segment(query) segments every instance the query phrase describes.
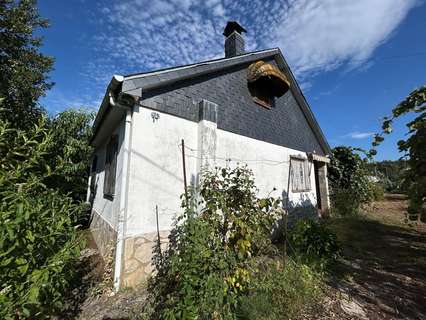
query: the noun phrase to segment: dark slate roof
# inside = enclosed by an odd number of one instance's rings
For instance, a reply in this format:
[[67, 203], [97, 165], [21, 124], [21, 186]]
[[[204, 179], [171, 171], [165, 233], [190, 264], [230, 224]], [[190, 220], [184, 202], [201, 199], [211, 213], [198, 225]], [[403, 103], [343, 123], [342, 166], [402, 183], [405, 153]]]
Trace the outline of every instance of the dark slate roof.
[[[92, 142], [100, 126], [108, 108], [110, 108], [109, 98], [110, 94], [116, 95], [120, 92], [130, 94], [137, 97], [141, 97], [143, 91], [149, 90], [170, 85], [176, 82], [216, 72], [233, 67], [263, 59], [274, 58], [282, 71], [287, 75], [289, 75], [290, 87], [306, 118], [322, 147], [327, 154], [331, 155], [331, 149], [302, 92], [284, 57], [279, 48], [251, 52], [233, 57], [216, 59], [192, 64], [162, 69], [153, 71], [127, 75], [123, 77], [119, 76], [114, 76], [108, 88], [94, 123], [94, 134]], [[120, 79], [119, 84], [116, 79]]]
[[145, 90], [151, 89], [187, 79], [192, 78], [221, 70], [238, 65], [247, 63], [261, 59], [264, 59], [275, 56], [279, 51], [278, 49], [272, 49], [268, 50], [265, 50], [247, 53], [242, 55], [228, 58], [223, 58], [206, 61], [198, 63], [163, 69], [150, 72], [134, 74], [124, 76], [124, 80], [122, 88], [122, 92], [132, 92], [132, 90], [141, 88]]

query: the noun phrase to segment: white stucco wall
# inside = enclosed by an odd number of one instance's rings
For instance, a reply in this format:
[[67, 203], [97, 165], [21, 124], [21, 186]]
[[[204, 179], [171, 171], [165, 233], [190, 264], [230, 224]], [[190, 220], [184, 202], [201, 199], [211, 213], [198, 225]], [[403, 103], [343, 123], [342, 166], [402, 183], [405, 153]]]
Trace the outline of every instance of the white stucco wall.
[[[181, 150], [179, 146], [183, 138], [186, 145], [197, 146], [197, 136], [198, 124], [194, 122], [163, 113], [156, 112], [161, 117], [154, 121], [151, 116], [152, 110], [140, 107], [133, 113], [132, 146], [130, 156], [130, 167], [128, 204], [126, 224], [126, 237], [156, 231], [156, 216], [155, 209], [158, 204], [160, 230], [170, 230], [171, 222], [175, 214], [179, 210], [181, 202], [180, 196], [184, 190]], [[196, 159], [187, 158], [186, 165], [188, 185], [196, 180]]]
[[[97, 157], [96, 184], [96, 194], [93, 203], [93, 210], [97, 213], [115, 230], [117, 230], [118, 214], [119, 210], [123, 161], [123, 150], [124, 128], [124, 118], [115, 129], [111, 130], [111, 135], [118, 135], [118, 148], [117, 163], [115, 187], [115, 194], [113, 198], [105, 198], [103, 192], [105, 168], [106, 148], [109, 138], [106, 138], [100, 146], [95, 149], [94, 153]], [[89, 185], [90, 187], [90, 180]]]
[[[217, 144], [216, 159], [217, 164], [223, 166], [227, 164], [234, 166], [238, 163], [242, 163], [247, 164], [249, 168], [253, 170], [255, 181], [258, 188], [260, 197], [269, 195], [273, 197], [280, 197], [284, 199], [288, 191], [290, 201], [294, 206], [307, 204], [316, 205], [315, 182], [315, 176], [312, 162], [309, 163], [310, 179], [311, 187], [309, 192], [291, 192], [291, 182], [289, 188], [289, 174], [290, 156], [298, 156], [307, 158], [306, 153], [301, 151], [291, 149], [265, 142], [221, 130], [217, 130], [218, 140]], [[226, 161], [226, 159], [231, 159], [231, 161]]]
[[[199, 156], [199, 149], [202, 144], [199, 140], [199, 133], [205, 131], [205, 127], [200, 130], [200, 124], [174, 116], [145, 108], [140, 106], [133, 115], [133, 124], [128, 206], [126, 228], [126, 237], [157, 231], [155, 209], [158, 205], [160, 230], [171, 230], [173, 217], [181, 210], [180, 206], [181, 202], [180, 197], [184, 190], [182, 166], [181, 139], [185, 139], [186, 167], [188, 184], [195, 184], [200, 165]], [[246, 163], [253, 171], [260, 196], [270, 195], [276, 197], [283, 197], [283, 191], [287, 192], [290, 159], [290, 155], [307, 156], [304, 152], [291, 149], [249, 138], [221, 130], [217, 130], [214, 138], [216, 146], [215, 159], [207, 159], [209, 163], [213, 162], [220, 166], [230, 165], [235, 166], [237, 162]], [[312, 205], [316, 204], [314, 172], [312, 162], [310, 166], [311, 192], [292, 193], [290, 184], [290, 201], [294, 204], [308, 203]], [[154, 121], [151, 115], [154, 111], [160, 117]], [[212, 153], [209, 149], [207, 154]]]

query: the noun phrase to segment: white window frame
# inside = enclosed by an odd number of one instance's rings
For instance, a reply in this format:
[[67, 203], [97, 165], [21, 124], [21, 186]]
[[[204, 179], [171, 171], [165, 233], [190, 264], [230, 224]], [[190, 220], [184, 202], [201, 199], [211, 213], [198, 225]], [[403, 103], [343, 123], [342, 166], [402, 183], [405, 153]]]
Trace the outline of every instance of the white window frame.
[[311, 177], [310, 179], [311, 169], [310, 162], [304, 158], [291, 156], [290, 161], [291, 171], [290, 169], [291, 176], [291, 180], [292, 192], [296, 193], [301, 192], [306, 192], [312, 190], [311, 183]]

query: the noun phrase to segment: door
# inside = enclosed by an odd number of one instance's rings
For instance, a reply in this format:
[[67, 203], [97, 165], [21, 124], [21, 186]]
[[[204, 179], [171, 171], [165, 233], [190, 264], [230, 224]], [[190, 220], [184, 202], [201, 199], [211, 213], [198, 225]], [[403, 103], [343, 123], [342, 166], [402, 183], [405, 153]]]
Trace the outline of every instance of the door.
[[314, 168], [315, 180], [315, 184], [317, 203], [317, 207], [320, 212], [322, 208], [321, 202], [322, 204], [321, 197], [320, 189], [319, 174], [319, 165], [317, 161], [314, 161]]

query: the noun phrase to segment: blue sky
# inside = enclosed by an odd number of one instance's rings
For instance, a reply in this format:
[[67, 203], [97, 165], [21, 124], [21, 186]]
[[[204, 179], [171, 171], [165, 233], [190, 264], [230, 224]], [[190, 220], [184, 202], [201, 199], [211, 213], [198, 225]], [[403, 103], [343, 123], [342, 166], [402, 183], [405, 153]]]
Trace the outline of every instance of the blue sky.
[[[39, 0], [40, 14], [50, 20], [51, 27], [41, 32], [45, 38], [43, 52], [56, 57], [55, 70], [50, 74], [56, 85], [41, 102], [53, 115], [69, 107], [83, 107], [97, 109], [106, 87], [113, 74], [126, 74], [200, 61], [223, 56], [223, 40], [222, 32], [227, 20], [237, 20], [248, 30], [245, 49], [252, 50], [280, 47], [293, 70], [331, 146], [342, 144], [370, 148], [373, 133], [380, 129], [380, 119], [391, 112], [391, 108], [417, 87], [426, 83], [426, 43], [423, 38], [426, 27], [426, 6], [424, 0], [296, 0], [278, 1], [258, 0], [246, 1], [224, 0], [125, 0], [117, 1], [73, 0], [69, 1]], [[395, 143], [405, 135], [404, 121], [398, 121], [394, 130], [379, 149], [377, 160], [399, 158]]]

